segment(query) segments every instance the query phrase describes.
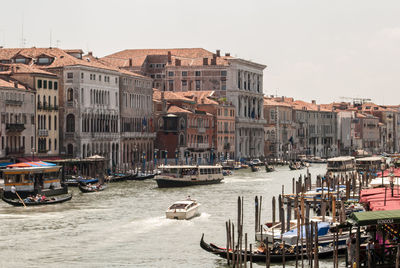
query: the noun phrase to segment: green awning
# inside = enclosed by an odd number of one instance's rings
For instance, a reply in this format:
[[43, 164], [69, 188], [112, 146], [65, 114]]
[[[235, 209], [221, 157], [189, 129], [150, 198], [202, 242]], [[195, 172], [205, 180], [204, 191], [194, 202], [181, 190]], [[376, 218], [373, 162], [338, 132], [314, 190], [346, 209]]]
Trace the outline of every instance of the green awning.
[[352, 213], [350, 216], [350, 222], [359, 226], [371, 225], [386, 224], [396, 224], [400, 223], [400, 210], [390, 210], [386, 211], [378, 211], [358, 212]]

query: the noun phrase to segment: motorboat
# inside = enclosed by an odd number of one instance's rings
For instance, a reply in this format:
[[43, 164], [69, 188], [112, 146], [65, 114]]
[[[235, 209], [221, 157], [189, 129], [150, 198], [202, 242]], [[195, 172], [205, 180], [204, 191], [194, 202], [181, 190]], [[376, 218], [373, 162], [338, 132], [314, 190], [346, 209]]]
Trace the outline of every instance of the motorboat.
[[251, 171], [254, 172], [260, 171], [260, 167], [253, 165], [249, 166], [251, 167]]
[[178, 201], [171, 205], [166, 211], [166, 218], [173, 219], [183, 220], [187, 220], [192, 218], [198, 215], [199, 213], [198, 211], [201, 204], [190, 198], [185, 199], [187, 200]]
[[340, 156], [342, 157], [337, 157], [328, 159], [327, 162], [327, 172], [333, 172], [331, 173], [340, 172], [350, 172], [355, 171], [355, 159], [354, 157], [346, 156]]
[[254, 166], [261, 166], [265, 164], [259, 159], [254, 159], [252, 160], [251, 160], [250, 164]]

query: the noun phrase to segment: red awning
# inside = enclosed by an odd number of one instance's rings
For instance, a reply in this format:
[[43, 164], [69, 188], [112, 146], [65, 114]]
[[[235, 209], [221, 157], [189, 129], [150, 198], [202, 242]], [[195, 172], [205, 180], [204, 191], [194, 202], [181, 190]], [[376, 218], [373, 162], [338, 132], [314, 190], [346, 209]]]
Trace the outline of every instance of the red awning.
[[[393, 197], [392, 197], [390, 188], [378, 188], [362, 190], [360, 197], [360, 202], [368, 205], [371, 211], [384, 210], [391, 210], [400, 209], [400, 195], [395, 186]], [[386, 205], [384, 204], [386, 199]]]
[[[394, 169], [393, 175], [395, 176], [393, 177], [400, 177], [400, 168], [396, 168], [398, 169]], [[390, 173], [389, 169], [386, 169], [383, 174], [384, 177], [389, 177]], [[381, 177], [382, 176], [382, 172], [377, 172], [378, 177]]]

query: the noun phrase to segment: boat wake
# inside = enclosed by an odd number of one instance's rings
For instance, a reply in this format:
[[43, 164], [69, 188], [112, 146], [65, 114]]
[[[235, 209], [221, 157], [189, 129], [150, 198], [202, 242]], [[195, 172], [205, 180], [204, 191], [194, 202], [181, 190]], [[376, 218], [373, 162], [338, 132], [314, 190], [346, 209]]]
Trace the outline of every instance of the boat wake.
[[168, 219], [164, 217], [166, 216], [161, 216], [159, 217], [155, 217], [136, 220], [133, 221], [129, 223], [127, 227], [131, 229], [131, 233], [138, 234], [149, 233], [149, 232], [169, 226], [189, 226], [194, 224], [189, 220], [180, 220]]

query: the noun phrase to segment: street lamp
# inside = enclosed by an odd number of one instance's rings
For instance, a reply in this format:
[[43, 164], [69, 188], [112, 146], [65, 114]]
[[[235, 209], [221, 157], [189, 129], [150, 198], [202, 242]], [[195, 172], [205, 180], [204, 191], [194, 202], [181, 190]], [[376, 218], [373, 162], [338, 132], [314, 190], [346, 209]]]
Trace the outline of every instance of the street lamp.
[[35, 149], [33, 146], [31, 149], [32, 157], [32, 161], [34, 161], [34, 157]]
[[142, 173], [145, 173], [145, 168], [146, 158], [146, 154], [144, 150], [142, 153]]
[[154, 162], [156, 168], [157, 166], [157, 155], [159, 150], [158, 149], [154, 149]]
[[386, 165], [384, 161], [383, 162], [382, 160], [381, 164], [380, 168], [381, 166], [382, 178], [382, 188], [384, 185], [384, 171], [386, 167]]
[[389, 169], [390, 173], [389, 175], [390, 177], [390, 182], [391, 194], [393, 198], [394, 192], [394, 166], [395, 165], [391, 164]]

